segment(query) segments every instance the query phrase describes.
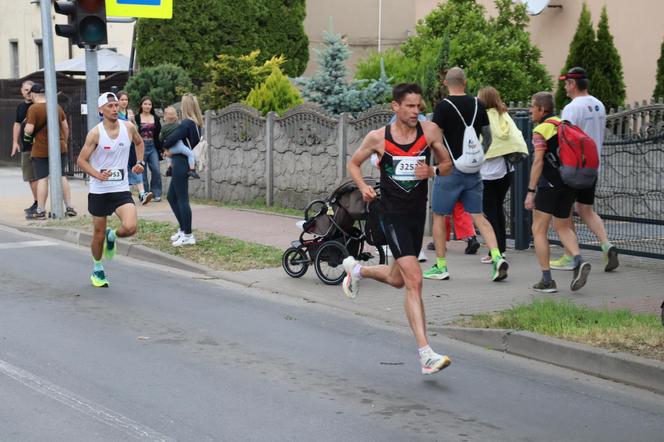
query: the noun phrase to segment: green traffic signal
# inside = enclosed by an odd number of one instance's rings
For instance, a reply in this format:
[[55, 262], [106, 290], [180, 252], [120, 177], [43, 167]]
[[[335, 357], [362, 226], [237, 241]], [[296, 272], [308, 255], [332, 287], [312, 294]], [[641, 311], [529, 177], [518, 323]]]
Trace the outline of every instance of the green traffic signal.
[[79, 23], [79, 40], [82, 44], [95, 45], [106, 43], [107, 41], [106, 23], [99, 17], [94, 16], [89, 16], [82, 19]]

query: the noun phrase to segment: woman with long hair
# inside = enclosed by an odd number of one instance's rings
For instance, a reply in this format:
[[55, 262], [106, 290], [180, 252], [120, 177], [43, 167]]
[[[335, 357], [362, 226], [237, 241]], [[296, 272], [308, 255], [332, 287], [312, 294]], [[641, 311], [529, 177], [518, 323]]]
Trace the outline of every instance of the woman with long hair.
[[[171, 238], [173, 246], [195, 245], [196, 241], [192, 231], [192, 215], [188, 192], [189, 172], [189, 166], [187, 156], [175, 153], [172, 157], [172, 176], [167, 197], [171, 208], [179, 224], [179, 229]], [[203, 117], [196, 96], [192, 94], [184, 94], [181, 103], [182, 122], [163, 142], [164, 148], [168, 149], [181, 141], [192, 150], [199, 143], [204, 122]]]
[[[153, 103], [150, 97], [146, 96], [140, 100], [140, 111], [135, 117], [137, 127], [144, 142], [145, 150], [144, 158], [147, 166], [143, 172], [143, 180], [146, 190], [153, 193], [155, 202], [161, 201], [162, 189], [162, 184], [159, 164], [161, 147], [159, 136], [161, 129], [161, 124], [154, 110]], [[151, 176], [148, 182], [148, 168]]]
[[[502, 100], [498, 91], [492, 87], [486, 87], [479, 90], [478, 98], [484, 105], [488, 113], [492, 138], [492, 143], [485, 155], [485, 159], [480, 171], [483, 181], [483, 212], [491, 224], [495, 233], [500, 252], [504, 255], [506, 247], [506, 232], [504, 208], [503, 208], [506, 195], [511, 185], [514, 167], [507, 159], [510, 154], [517, 152], [528, 152], [524, 138], [507, 111], [507, 107]], [[492, 263], [491, 256], [481, 258], [482, 263]]]
[[[135, 145], [132, 143], [130, 147], [130, 152], [127, 171], [128, 171], [128, 181], [130, 187], [135, 185], [139, 192], [139, 199], [142, 205], [145, 205], [151, 201], [153, 197], [153, 192], [145, 192], [143, 181], [143, 175], [133, 173], [132, 169], [136, 162]], [[119, 107], [118, 114], [120, 120], [129, 121], [135, 124], [135, 116], [133, 112], [129, 107], [129, 97], [127, 91], [119, 91], [117, 95]]]

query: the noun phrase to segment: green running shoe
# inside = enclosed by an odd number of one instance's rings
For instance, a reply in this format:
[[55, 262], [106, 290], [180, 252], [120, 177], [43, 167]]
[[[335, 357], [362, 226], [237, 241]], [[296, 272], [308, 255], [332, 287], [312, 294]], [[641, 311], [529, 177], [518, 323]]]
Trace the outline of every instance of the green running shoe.
[[507, 271], [509, 266], [506, 260], [505, 261], [502, 257], [497, 260], [493, 261], [492, 281], [496, 282], [501, 281], [507, 278]]
[[93, 271], [93, 272], [90, 278], [93, 286], [96, 287], [109, 287], [109, 283], [105, 276], [105, 274], [103, 270], [99, 270], [101, 271]]
[[423, 277], [427, 279], [442, 280], [448, 280], [450, 277], [447, 267], [445, 266], [439, 268], [436, 264], [430, 269], [423, 273]]
[[551, 269], [555, 270], [559, 270], [570, 271], [574, 270], [574, 260], [572, 256], [564, 255], [559, 259], [555, 260], [550, 260], [549, 263]]
[[106, 231], [103, 249], [104, 258], [108, 260], [112, 260], [114, 257], [116, 253], [115, 241], [111, 241], [108, 239], [108, 235], [111, 230], [107, 228]]

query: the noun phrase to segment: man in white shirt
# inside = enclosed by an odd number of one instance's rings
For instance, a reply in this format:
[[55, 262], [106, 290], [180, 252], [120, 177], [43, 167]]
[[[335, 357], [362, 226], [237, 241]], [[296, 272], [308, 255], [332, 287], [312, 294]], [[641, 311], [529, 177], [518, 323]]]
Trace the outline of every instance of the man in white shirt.
[[[589, 94], [589, 81], [585, 70], [580, 67], [573, 67], [564, 75], [559, 78], [565, 81], [565, 88], [567, 95], [573, 100], [563, 109], [561, 118], [579, 127], [595, 141], [600, 159], [606, 124], [606, 113], [605, 108], [601, 101]], [[605, 263], [605, 271], [612, 271], [619, 265], [617, 248], [610, 243], [602, 220], [593, 208], [596, 187], [596, 183], [591, 189], [576, 190], [576, 210], [581, 218], [600, 241]], [[573, 270], [571, 255], [566, 248], [564, 255], [560, 259], [550, 261], [551, 268], [559, 270]], [[574, 228], [571, 214], [567, 221], [569, 226]]]

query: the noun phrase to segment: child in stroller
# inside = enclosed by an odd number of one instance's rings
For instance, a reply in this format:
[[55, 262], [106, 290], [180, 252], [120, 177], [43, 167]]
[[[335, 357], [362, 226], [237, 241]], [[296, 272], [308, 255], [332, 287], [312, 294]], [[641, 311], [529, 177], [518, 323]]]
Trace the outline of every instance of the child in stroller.
[[[296, 222], [302, 231], [298, 240], [292, 242], [291, 247], [287, 248], [282, 257], [282, 266], [289, 276], [299, 278], [307, 272], [309, 265], [313, 264], [317, 275], [322, 282], [331, 285], [339, 285], [345, 276], [342, 261], [350, 255], [367, 265], [386, 264], [386, 256], [382, 246], [385, 242], [374, 216], [372, 216], [367, 203], [362, 200], [362, 196], [355, 183], [350, 178], [337, 187], [327, 198], [315, 200], [309, 203], [304, 212], [304, 220]], [[370, 185], [377, 187], [375, 179], [366, 176], [365, 181]]]

